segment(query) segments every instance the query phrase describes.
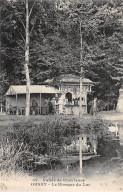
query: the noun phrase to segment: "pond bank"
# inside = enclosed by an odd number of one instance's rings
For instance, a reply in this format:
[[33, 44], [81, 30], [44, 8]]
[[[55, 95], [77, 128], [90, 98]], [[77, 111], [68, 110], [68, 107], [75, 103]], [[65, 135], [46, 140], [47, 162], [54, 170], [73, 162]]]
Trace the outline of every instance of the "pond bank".
[[[121, 162], [117, 161], [113, 161], [112, 162], [110, 158], [104, 158], [102, 157], [100, 158], [88, 161], [84, 163], [83, 170], [83, 174], [84, 175], [80, 176], [79, 171], [79, 166], [77, 165], [69, 170], [67, 174], [65, 168], [61, 169], [51, 170], [44, 170], [31, 173], [26, 173], [22, 175], [23, 174], [12, 175], [3, 180], [2, 180], [3, 186], [2, 185], [3, 191], [11, 191], [15, 190], [15, 186], [16, 186], [16, 190], [27, 191], [53, 191], [57, 189], [59, 191], [92, 191], [123, 191], [123, 171], [121, 167]], [[1, 180], [2, 178], [0, 178], [0, 182]]]

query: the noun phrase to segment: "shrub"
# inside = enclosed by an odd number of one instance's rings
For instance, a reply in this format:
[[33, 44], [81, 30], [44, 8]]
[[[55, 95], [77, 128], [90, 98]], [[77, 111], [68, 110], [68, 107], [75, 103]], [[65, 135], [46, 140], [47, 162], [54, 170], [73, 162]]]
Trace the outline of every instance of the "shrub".
[[[6, 164], [5, 169], [11, 168], [16, 170], [18, 167], [25, 168], [27, 164], [28, 159], [32, 158], [32, 163], [35, 159], [35, 156], [40, 156], [42, 159], [42, 163], [46, 164], [51, 163], [52, 160], [57, 157], [58, 158], [65, 153], [64, 148], [63, 150], [65, 144], [70, 145], [72, 140], [73, 140], [75, 135], [83, 133], [83, 132], [90, 135], [97, 134], [98, 136], [99, 146], [98, 150], [103, 156], [105, 153], [109, 153], [110, 148], [108, 148], [108, 137], [106, 142], [104, 139], [107, 131], [108, 124], [100, 118], [96, 117], [92, 117], [80, 119], [79, 118], [73, 119], [69, 119], [67, 120], [63, 117], [59, 116], [55, 118], [47, 118], [40, 121], [31, 122], [17, 123], [10, 127], [4, 126], [3, 131], [1, 131], [1, 139], [4, 134], [5, 140], [1, 140], [2, 142], [1, 147], [7, 150], [1, 155], [6, 158]], [[111, 140], [111, 135], [110, 138]]]

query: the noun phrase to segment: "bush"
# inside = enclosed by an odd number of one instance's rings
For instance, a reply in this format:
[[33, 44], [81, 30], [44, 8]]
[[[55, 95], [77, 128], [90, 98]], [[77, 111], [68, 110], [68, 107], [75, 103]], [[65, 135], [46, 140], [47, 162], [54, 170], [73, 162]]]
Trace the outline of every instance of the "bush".
[[106, 133], [106, 134], [102, 136], [102, 137], [98, 139], [98, 148], [97, 152], [102, 156], [107, 157], [112, 157], [117, 156], [117, 152], [116, 151], [120, 149], [120, 145], [119, 140], [116, 139], [112, 134], [113, 133]]
[[[41, 121], [33, 122], [17, 123], [10, 127], [4, 126], [3, 131], [0, 131], [2, 140], [2, 146], [6, 151], [1, 156], [7, 157], [6, 164], [5, 169], [12, 168], [10, 169], [15, 169], [19, 167], [28, 168], [27, 163], [28, 159], [32, 158], [32, 163], [35, 159], [35, 156], [40, 156], [42, 160], [42, 164], [49, 164], [57, 158], [65, 153], [63, 145], [70, 145], [72, 140], [73, 140], [75, 135], [83, 133], [90, 134], [90, 135], [97, 134], [99, 142], [99, 146], [98, 150], [103, 156], [105, 153], [109, 153], [110, 148], [108, 148], [108, 140], [106, 146], [104, 140], [107, 130], [107, 126], [106, 122], [101, 119], [97, 117], [91, 117], [87, 119], [86, 118], [80, 119], [69, 119], [67, 120], [63, 117], [59, 117], [53, 118], [47, 118]], [[2, 138], [4, 134], [5, 139]], [[107, 149], [108, 151], [103, 152]]]

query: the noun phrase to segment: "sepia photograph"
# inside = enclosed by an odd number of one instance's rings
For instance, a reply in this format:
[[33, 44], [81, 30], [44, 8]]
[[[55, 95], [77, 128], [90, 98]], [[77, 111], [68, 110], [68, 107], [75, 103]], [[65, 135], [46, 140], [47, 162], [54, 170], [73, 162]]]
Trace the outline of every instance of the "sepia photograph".
[[0, 192], [123, 192], [123, 0], [0, 0]]

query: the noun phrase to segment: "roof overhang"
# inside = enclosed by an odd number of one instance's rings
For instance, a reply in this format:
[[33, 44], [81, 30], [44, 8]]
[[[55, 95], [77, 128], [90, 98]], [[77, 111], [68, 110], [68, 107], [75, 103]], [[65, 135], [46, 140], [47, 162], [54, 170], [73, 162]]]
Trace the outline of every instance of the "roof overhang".
[[[58, 77], [56, 78], [58, 79], [60, 84], [66, 84], [64, 85], [69, 84], [74, 84], [79, 85], [80, 83], [80, 76], [77, 76], [73, 74], [63, 74], [65, 75], [61, 75]], [[83, 78], [82, 81], [83, 85], [92, 85], [92, 86], [96, 83], [87, 78]], [[53, 81], [53, 79], [46, 79], [48, 80], [44, 81], [44, 84], [51, 84]]]
[[[41, 94], [39, 93], [44, 94], [59, 94], [62, 92], [58, 92], [60, 91], [56, 89], [56, 88], [44, 85], [31, 85], [30, 88], [30, 94]], [[26, 94], [26, 85], [15, 85], [13, 86], [14, 85], [10, 86], [10, 87], [6, 93], [7, 96], [11, 95], [22, 94]]]

